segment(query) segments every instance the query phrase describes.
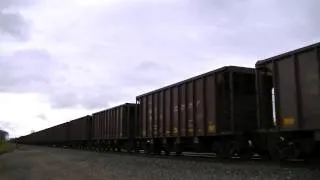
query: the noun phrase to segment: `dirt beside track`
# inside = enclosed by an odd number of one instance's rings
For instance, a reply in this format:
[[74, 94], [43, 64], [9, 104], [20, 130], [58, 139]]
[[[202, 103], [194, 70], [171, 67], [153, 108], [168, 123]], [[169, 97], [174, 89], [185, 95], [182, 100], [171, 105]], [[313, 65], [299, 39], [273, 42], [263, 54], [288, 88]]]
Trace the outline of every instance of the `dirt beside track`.
[[281, 179], [301, 179], [305, 180], [318, 179], [320, 176], [320, 169], [312, 169], [304, 167], [291, 168], [278, 166], [273, 166], [254, 163], [231, 163], [225, 164], [217, 162], [207, 162], [185, 161], [170, 159], [152, 158], [137, 156], [131, 156], [126, 154], [104, 153], [99, 153], [87, 151], [65, 149], [29, 146], [21, 146], [13, 152], [6, 154], [0, 156], [0, 179], [3, 180], [56, 180], [65, 179], [88, 180], [130, 180], [169, 179], [176, 180], [180, 179], [187, 180], [198, 179], [196, 180], [211, 179], [221, 179], [225, 180], [236, 179], [242, 179], [246, 180], [255, 179], [266, 179], [270, 180]]

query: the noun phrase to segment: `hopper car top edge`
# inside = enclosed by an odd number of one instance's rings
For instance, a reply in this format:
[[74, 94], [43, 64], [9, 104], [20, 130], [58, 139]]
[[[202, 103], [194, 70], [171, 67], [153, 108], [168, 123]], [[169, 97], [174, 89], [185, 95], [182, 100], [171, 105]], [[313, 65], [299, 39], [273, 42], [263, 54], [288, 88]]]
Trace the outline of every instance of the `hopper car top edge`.
[[109, 107], [111, 108], [106, 108], [97, 112], [95, 112], [90, 115], [87, 116], [92, 116], [106, 111], [118, 108], [123, 106], [130, 105], [137, 105], [134, 103], [123, 103], [115, 106]]
[[136, 99], [138, 99], [145, 96], [158, 92], [163, 90], [168, 89], [172, 87], [178, 86], [194, 80], [196, 80], [200, 78], [205, 77], [213, 73], [217, 73], [222, 72], [227, 70], [231, 70], [236, 72], [240, 72], [244, 73], [253, 74], [255, 73], [255, 69], [254, 68], [239, 66], [224, 66], [222, 67], [205, 73], [199, 74], [201, 75], [194, 76], [190, 78], [165, 86], [161, 88], [156, 89], [140, 95], [136, 96]]
[[87, 115], [86, 115], [76, 118], [73, 119], [65, 122], [66, 123], [78, 120], [83, 119], [81, 118], [91, 117], [91, 115], [89, 114]]
[[[137, 105], [134, 103], [123, 103], [112, 107], [101, 110], [97, 112], [95, 112], [91, 114], [85, 115], [78, 118], [75, 118], [71, 120], [58, 124], [48, 127], [47, 127], [44, 129], [38, 130], [40, 131], [34, 131], [36, 132], [32, 133], [33, 134], [40, 133], [44, 131], [49, 130], [53, 128], [55, 128], [65, 124], [69, 123], [73, 121], [76, 121], [80, 119], [88, 117], [92, 118], [93, 115], [98, 114], [105, 111], [115, 109], [122, 106], [129, 105]], [[32, 134], [29, 134], [25, 135], [19, 137], [24, 137]]]
[[271, 61], [277, 60], [280, 59], [280, 60], [285, 57], [302, 52], [307, 51], [314, 48], [319, 47], [320, 47], [320, 42], [318, 42], [307, 46], [305, 46], [301, 48], [296, 49], [280, 54], [266, 59], [257, 61], [255, 64], [256, 67], [258, 67], [268, 63]]

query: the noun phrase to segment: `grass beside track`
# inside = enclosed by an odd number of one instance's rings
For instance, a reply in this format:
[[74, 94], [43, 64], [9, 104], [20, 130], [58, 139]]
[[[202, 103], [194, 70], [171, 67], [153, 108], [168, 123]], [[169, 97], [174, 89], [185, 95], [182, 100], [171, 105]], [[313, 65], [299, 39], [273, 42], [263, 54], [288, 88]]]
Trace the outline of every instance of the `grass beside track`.
[[2, 141], [0, 141], [0, 155], [1, 155], [5, 153], [12, 152], [15, 148], [16, 146], [14, 144]]

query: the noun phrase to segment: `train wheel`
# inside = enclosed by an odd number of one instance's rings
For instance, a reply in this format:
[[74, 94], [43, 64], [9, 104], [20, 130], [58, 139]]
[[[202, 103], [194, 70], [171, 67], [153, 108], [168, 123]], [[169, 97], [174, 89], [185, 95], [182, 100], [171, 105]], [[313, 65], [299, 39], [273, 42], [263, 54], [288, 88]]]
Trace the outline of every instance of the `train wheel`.
[[225, 147], [223, 143], [219, 142], [214, 142], [211, 147], [211, 151], [216, 154], [216, 157], [220, 159], [224, 159], [224, 158], [228, 157], [226, 151], [225, 152]]
[[167, 145], [165, 145], [162, 149], [167, 157], [168, 156], [169, 156], [171, 151], [169, 146]]
[[174, 147], [174, 151], [176, 156], [178, 156], [182, 155], [182, 149], [180, 144], [175, 144]]
[[253, 149], [249, 147], [243, 142], [233, 141], [235, 142], [231, 142], [228, 149], [229, 149], [229, 156], [230, 158], [235, 157], [237, 157], [241, 159], [246, 159], [244, 160], [250, 159], [253, 155]]
[[123, 149], [126, 153], [130, 153], [131, 151], [131, 149], [129, 145], [128, 144], [124, 144], [122, 147]]
[[146, 143], [143, 145], [144, 154], [150, 154], [150, 145]]
[[230, 158], [235, 157], [240, 157], [240, 151], [241, 153], [240, 144], [237, 142], [231, 142], [230, 145], [229, 149], [228, 147], [229, 151], [229, 156]]
[[272, 159], [273, 161], [282, 162], [280, 161], [285, 161], [288, 157], [288, 149], [284, 144], [280, 143], [277, 143], [272, 146], [269, 145], [269, 155], [270, 159]]
[[157, 148], [155, 152], [156, 155], [161, 155], [161, 148]]
[[165, 155], [168, 156], [170, 155], [170, 151], [168, 149], [164, 149]]
[[291, 146], [292, 151], [292, 155], [294, 158], [298, 158], [302, 157], [303, 152], [302, 154], [302, 148], [298, 142], [294, 142]]

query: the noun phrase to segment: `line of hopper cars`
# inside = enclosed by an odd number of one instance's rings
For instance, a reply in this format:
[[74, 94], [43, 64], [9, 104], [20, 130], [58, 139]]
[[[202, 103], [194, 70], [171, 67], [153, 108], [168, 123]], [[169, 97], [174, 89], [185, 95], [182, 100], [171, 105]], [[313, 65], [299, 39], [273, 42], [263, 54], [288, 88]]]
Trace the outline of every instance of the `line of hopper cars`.
[[277, 160], [289, 158], [314, 157], [319, 149], [320, 135], [320, 43], [311, 45], [264, 60], [256, 62], [255, 68], [250, 68], [231, 66], [221, 68], [136, 97], [136, 103], [128, 103], [105, 110], [28, 135], [16, 139], [17, 143], [63, 146], [87, 149], [96, 149], [106, 151], [119, 151], [123, 148], [129, 152], [136, 152], [142, 150], [146, 153], [158, 154], [162, 152], [169, 153], [173, 152], [179, 155], [184, 151], [205, 152], [213, 152], [219, 157], [229, 157], [234, 156], [247, 157], [255, 153]]

